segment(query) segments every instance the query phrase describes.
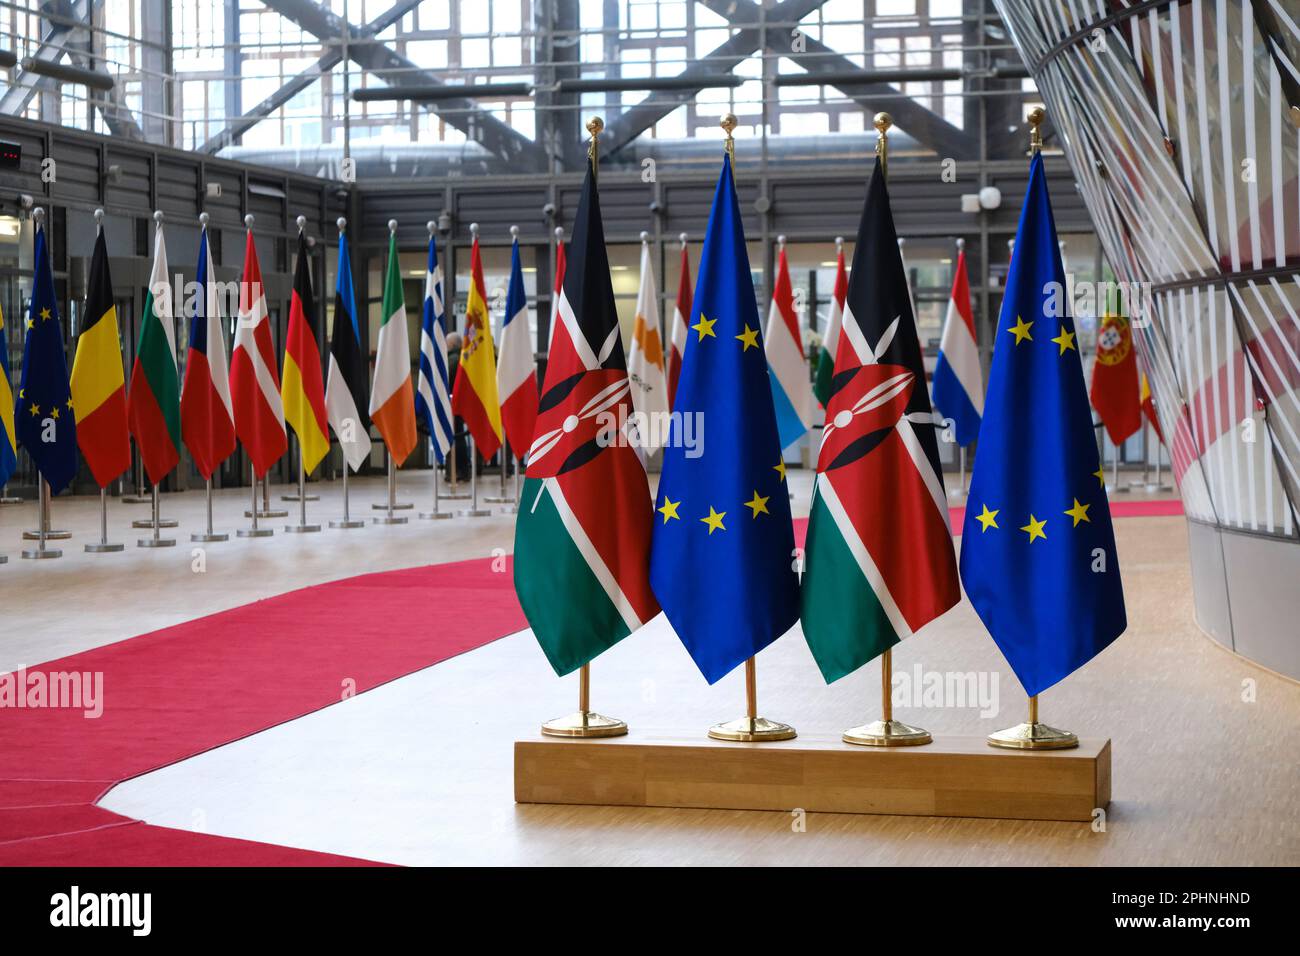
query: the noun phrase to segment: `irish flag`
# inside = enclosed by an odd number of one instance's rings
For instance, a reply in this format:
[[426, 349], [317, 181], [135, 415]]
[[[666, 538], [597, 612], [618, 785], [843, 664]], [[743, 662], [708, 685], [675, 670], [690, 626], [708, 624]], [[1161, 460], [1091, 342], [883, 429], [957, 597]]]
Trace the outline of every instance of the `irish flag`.
[[571, 673], [654, 617], [660, 609], [649, 586], [648, 565], [652, 515], [647, 475], [639, 453], [623, 431], [632, 408], [631, 390], [619, 329], [595, 185], [590, 164], [575, 218], [570, 258], [558, 304], [558, 313], [516, 525], [514, 583], [522, 608], [550, 664], [559, 675]]
[[157, 486], [178, 463], [181, 444], [180, 387], [177, 367], [172, 292], [161, 221], [155, 229], [155, 258], [149, 282], [128, 396], [128, 420], [150, 484]]
[[369, 410], [370, 418], [383, 437], [394, 463], [399, 466], [408, 458], [417, 441], [408, 326], [396, 239], [396, 221], [390, 223], [390, 237], [387, 272], [382, 305], [383, 320], [379, 332]]
[[810, 429], [812, 422], [813, 396], [797, 316], [795, 311], [784, 241], [781, 236], [776, 278], [768, 321], [763, 340], [768, 363], [781, 446], [784, 450], [795, 443]]
[[497, 386], [495, 349], [487, 307], [482, 265], [476, 225], [471, 256], [471, 283], [469, 288], [460, 365], [453, 388], [452, 403], [453, 412], [465, 421], [480, 455], [488, 459], [500, 448], [502, 440], [502, 425]]

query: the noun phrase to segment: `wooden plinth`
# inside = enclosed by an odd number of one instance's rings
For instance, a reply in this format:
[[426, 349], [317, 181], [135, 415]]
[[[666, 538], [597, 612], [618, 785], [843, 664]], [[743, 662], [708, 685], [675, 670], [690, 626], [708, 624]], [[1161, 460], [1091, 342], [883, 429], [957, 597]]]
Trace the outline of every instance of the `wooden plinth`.
[[876, 749], [849, 745], [836, 738], [805, 736], [786, 742], [754, 744], [713, 741], [701, 735], [689, 737], [637, 734], [605, 740], [533, 739], [515, 742], [515, 800], [520, 803], [595, 805], [834, 812], [1090, 822], [1096, 808], [1106, 808], [1110, 799], [1110, 740], [1086, 738], [1073, 750], [1031, 752], [994, 749], [981, 737], [939, 737], [927, 746]]

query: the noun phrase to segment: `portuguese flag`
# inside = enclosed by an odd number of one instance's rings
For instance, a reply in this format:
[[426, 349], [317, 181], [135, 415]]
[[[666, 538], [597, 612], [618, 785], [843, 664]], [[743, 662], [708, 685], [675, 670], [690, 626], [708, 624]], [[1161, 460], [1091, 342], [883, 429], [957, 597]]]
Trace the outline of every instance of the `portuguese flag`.
[[633, 409], [627, 366], [620, 335], [594, 178], [590, 163], [576, 216], [557, 312], [516, 528], [514, 578], [517, 595], [541, 647], [558, 676], [575, 671], [655, 616], [660, 610], [649, 585], [648, 563], [653, 515], [646, 471], [638, 450], [623, 432]]
[[129, 468], [131, 464], [125, 383], [118, 327], [104, 235], [101, 227], [94, 249], [90, 269], [84, 326], [78, 337], [70, 382], [80, 450], [99, 486], [104, 487]]
[[859, 230], [838, 343], [807, 536], [801, 619], [812, 654], [828, 684], [856, 670], [959, 602], [961, 594], [938, 455], [934, 416], [927, 393], [921, 349], [883, 175], [878, 163], [871, 181]]
[[127, 404], [130, 430], [135, 439], [150, 483], [156, 485], [178, 464], [181, 435], [179, 388], [172, 306], [172, 294], [161, 222], [155, 231], [155, 258], [146, 298]]

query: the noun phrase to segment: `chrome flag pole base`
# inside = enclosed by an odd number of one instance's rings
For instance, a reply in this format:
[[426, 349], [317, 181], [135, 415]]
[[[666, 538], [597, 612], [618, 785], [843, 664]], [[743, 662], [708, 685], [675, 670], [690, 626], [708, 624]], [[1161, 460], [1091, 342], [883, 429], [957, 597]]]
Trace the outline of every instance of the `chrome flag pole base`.
[[[288, 502], [299, 502], [299, 497], [297, 493], [281, 494], [281, 501]], [[307, 494], [306, 499], [305, 500], [309, 502], [319, 501], [319, 495], [315, 494]]]
[[405, 516], [389, 515], [376, 516], [371, 519], [374, 524], [383, 525], [396, 525], [408, 523], [409, 518]]
[[589, 711], [578, 711], [569, 715], [548, 721], [541, 725], [541, 733], [548, 736], [592, 738], [621, 736], [628, 734], [628, 727], [624, 721]]
[[877, 720], [845, 731], [842, 736], [843, 742], [863, 746], [912, 746], [930, 744], [933, 736], [927, 731], [893, 719], [889, 720]]
[[[259, 520], [265, 519], [284, 518], [288, 516], [288, 511], [284, 509], [267, 509], [257, 511], [257, 516]], [[244, 512], [244, 517], [249, 518], [253, 517], [252, 511], [246, 509]]]
[[137, 546], [143, 548], [161, 548], [174, 547], [176, 543], [175, 539], [153, 538], [142, 538], [137, 540]]
[[22, 551], [22, 557], [26, 559], [34, 559], [34, 560], [58, 558], [62, 556], [62, 549], [46, 548], [40, 548], [26, 549]]
[[418, 518], [426, 520], [449, 519], [455, 516], [451, 513], [438, 511], [436, 512], [423, 512], [419, 513]]
[[320, 532], [322, 527], [318, 524], [300, 524], [296, 525], [286, 525], [284, 529], [285, 533], [307, 533]]
[[497, 504], [514, 503], [514, 497], [498, 496], [484, 496], [482, 500], [486, 503]]
[[[394, 502], [391, 507], [395, 510], [410, 510], [414, 508], [413, 502]], [[380, 503], [372, 503], [372, 509], [385, 511], [389, 509], [388, 502]]]
[[190, 535], [190, 541], [196, 543], [207, 543], [228, 541], [230, 536], [226, 533], [194, 533]]
[[352, 529], [366, 527], [366, 521], [359, 519], [336, 519], [329, 521], [329, 527], [333, 529]]
[[[49, 530], [44, 533], [45, 540], [66, 540], [71, 538], [71, 532], [67, 530]], [[22, 536], [24, 540], [41, 540], [41, 533], [37, 530], [24, 531]], [[146, 527], [152, 527], [152, 523], [146, 522]]]
[[795, 729], [789, 725], [759, 717], [743, 717], [712, 726], [708, 732], [708, 737], [719, 740], [755, 742], [776, 741], [794, 739], [797, 735]]
[[492, 515], [492, 511], [488, 509], [475, 508], [463, 509], [457, 512], [458, 517], [486, 517]]
[[[154, 527], [154, 522], [150, 519], [135, 519], [132, 523], [132, 528], [143, 529], [148, 529]], [[157, 526], [161, 528], [174, 528], [178, 526], [178, 519], [159, 518]]]
[[274, 530], [270, 528], [262, 528], [250, 528], [238, 529], [236, 533], [239, 538], [260, 538], [273, 536]]
[[108, 543], [98, 542], [84, 545], [84, 551], [88, 553], [112, 553], [124, 551], [124, 544], [120, 543]]
[[1076, 734], [1036, 722], [1034, 723], [1021, 723], [1015, 726], [989, 735], [987, 741], [990, 746], [1009, 749], [1050, 750], [1055, 749], [1067, 749], [1077, 747], [1079, 742]]

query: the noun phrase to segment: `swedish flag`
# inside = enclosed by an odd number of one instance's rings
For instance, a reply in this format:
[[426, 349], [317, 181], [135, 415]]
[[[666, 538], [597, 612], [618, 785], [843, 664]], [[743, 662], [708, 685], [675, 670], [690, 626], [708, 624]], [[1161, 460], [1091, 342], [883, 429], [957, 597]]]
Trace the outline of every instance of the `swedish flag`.
[[773, 399], [730, 158], [725, 158], [708, 225], [658, 493], [650, 571], [651, 585], [666, 615], [706, 679], [711, 684], [792, 628], [799, 608], [792, 522]]
[[35, 267], [34, 284], [25, 331], [25, 342], [20, 387], [15, 407], [16, 436], [35, 463], [41, 475], [48, 483], [52, 494], [57, 494], [72, 482], [77, 468], [76, 425], [65, 353], [63, 331], [60, 323], [45, 228], [37, 225], [34, 251]]
[[1126, 613], [1113, 531], [1072, 318], [1056, 304], [1064, 301], [1065, 281], [1041, 155], [1035, 153], [994, 343], [994, 352], [979, 445], [966, 510], [960, 561], [961, 580], [976, 610], [1030, 696], [1047, 689], [1095, 656], [1126, 630]]

